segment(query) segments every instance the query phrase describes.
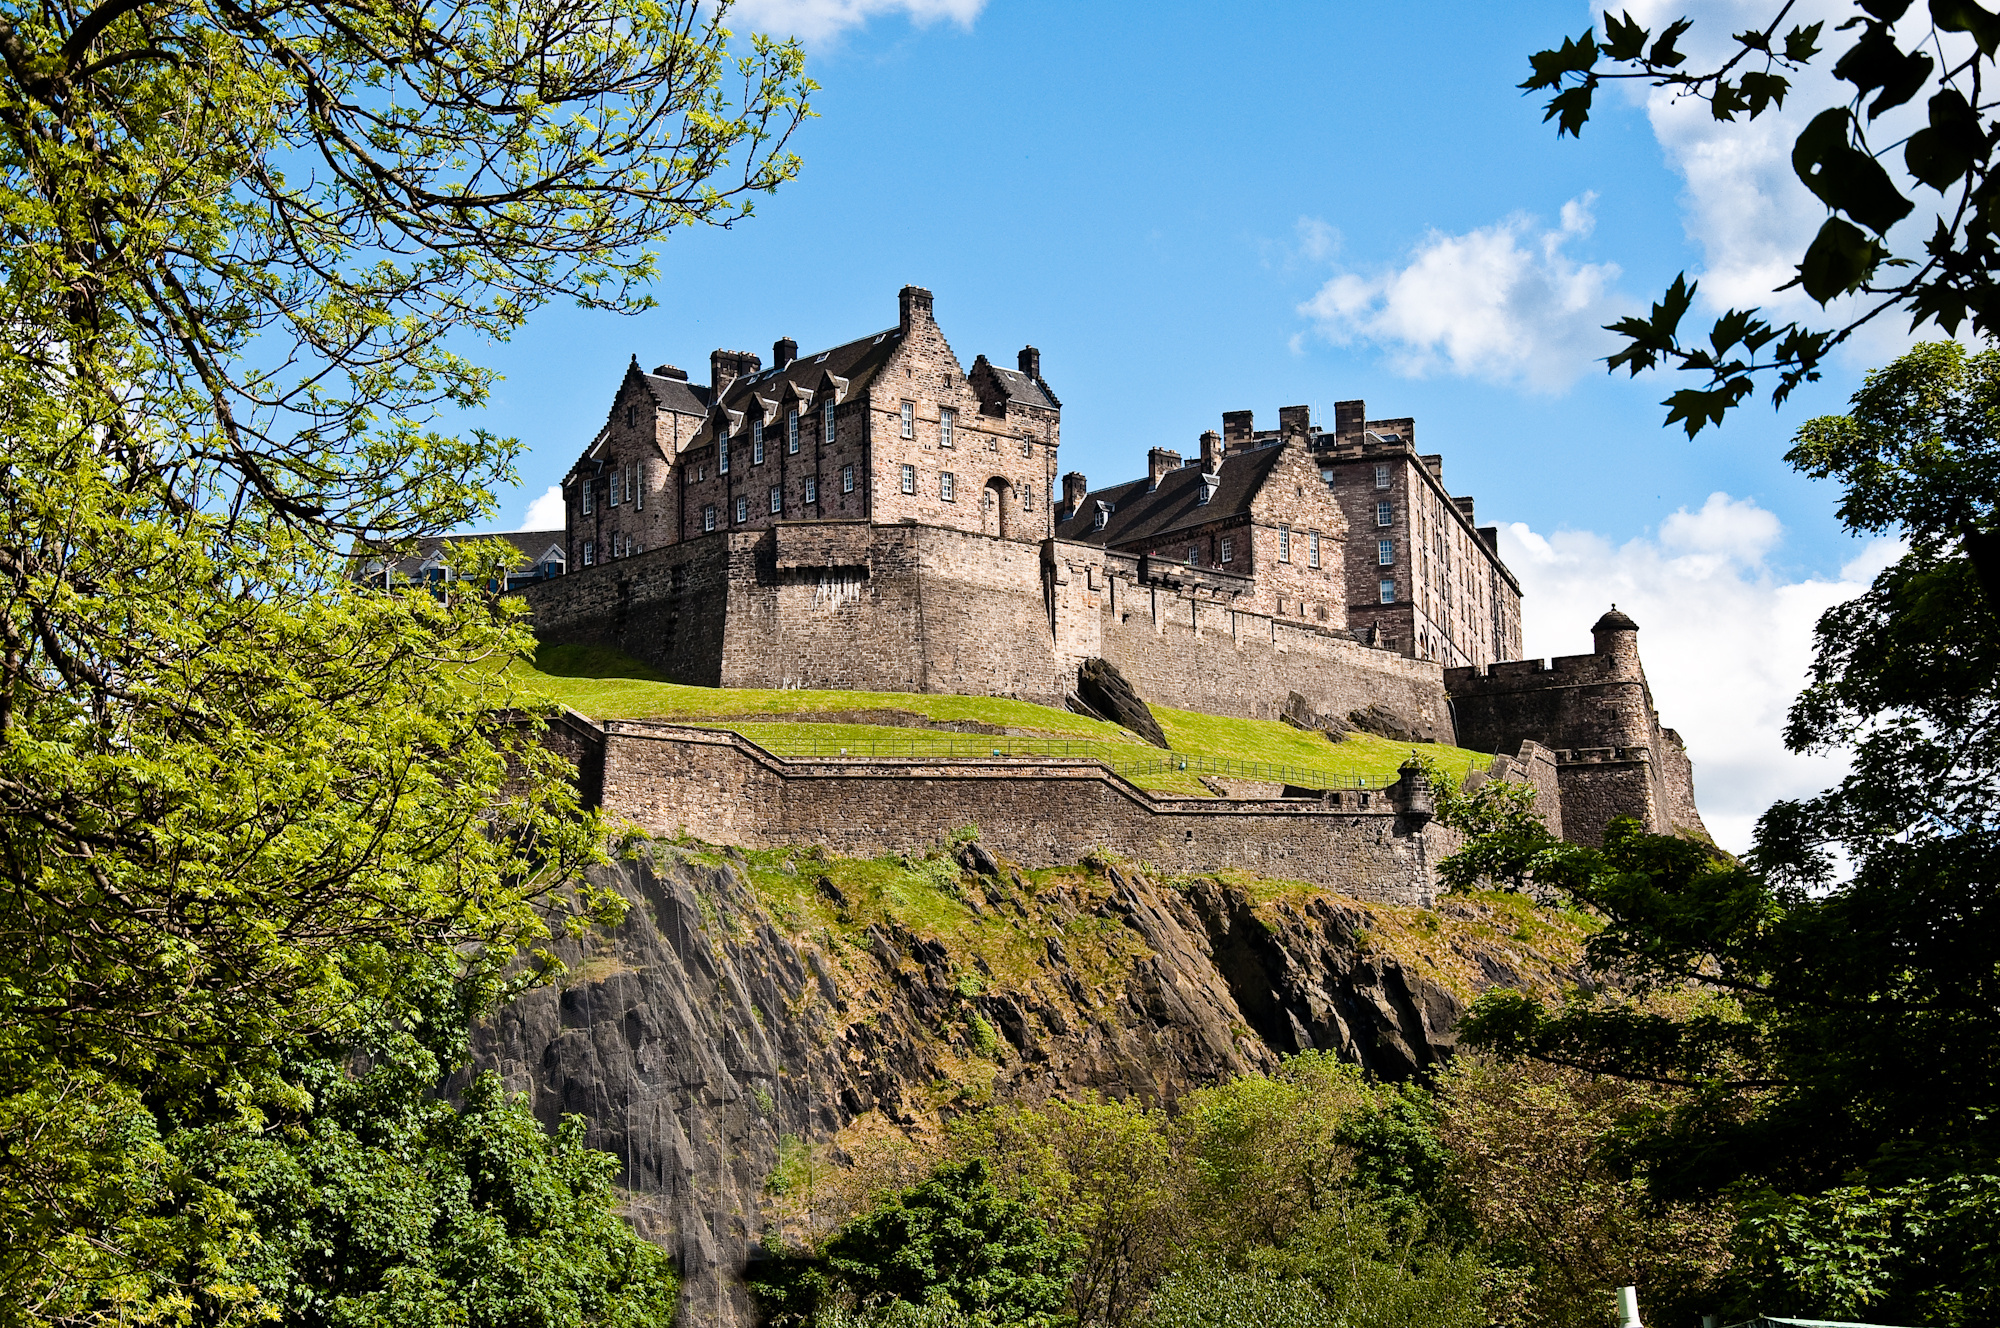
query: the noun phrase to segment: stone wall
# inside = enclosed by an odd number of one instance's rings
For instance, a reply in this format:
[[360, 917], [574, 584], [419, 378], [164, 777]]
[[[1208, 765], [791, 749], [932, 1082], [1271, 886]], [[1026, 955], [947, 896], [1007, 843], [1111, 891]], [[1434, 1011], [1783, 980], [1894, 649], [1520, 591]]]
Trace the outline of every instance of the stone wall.
[[565, 576], [525, 585], [510, 592], [522, 596], [530, 607], [538, 639], [545, 644], [599, 645], [619, 650], [654, 667], [676, 681], [696, 685], [721, 686], [733, 537], [719, 536], [644, 552], [637, 556], [587, 568], [575, 567]]
[[1234, 867], [1312, 882], [1367, 900], [1429, 907], [1434, 895], [1434, 864], [1449, 848], [1447, 834], [1397, 811], [1398, 793], [1348, 791], [1320, 799], [1216, 799], [1153, 796], [1092, 762], [1015, 758], [983, 760], [778, 759], [733, 734], [659, 724], [613, 722], [604, 726], [604, 809], [662, 837], [686, 833], [707, 841], [757, 848], [817, 844], [847, 856], [921, 853], [975, 824], [984, 843], [1027, 867], [1073, 863], [1101, 847], [1171, 873]]

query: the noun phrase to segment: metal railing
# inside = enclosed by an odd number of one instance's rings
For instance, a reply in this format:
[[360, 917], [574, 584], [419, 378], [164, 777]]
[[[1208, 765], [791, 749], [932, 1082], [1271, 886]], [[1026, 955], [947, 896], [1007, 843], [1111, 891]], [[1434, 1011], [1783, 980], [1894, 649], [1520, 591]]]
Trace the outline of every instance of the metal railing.
[[912, 736], [857, 740], [823, 738], [815, 735], [751, 736], [731, 725], [697, 724], [687, 726], [733, 732], [778, 757], [797, 758], [987, 759], [1001, 757], [1070, 759], [1095, 762], [1122, 776], [1168, 774], [1208, 775], [1255, 780], [1317, 790], [1348, 789], [1379, 790], [1396, 783], [1398, 776], [1349, 775], [1298, 765], [1241, 761], [1162, 751], [1155, 756], [1114, 754], [1105, 743], [1012, 737], [946, 737], [932, 731], [912, 731]]

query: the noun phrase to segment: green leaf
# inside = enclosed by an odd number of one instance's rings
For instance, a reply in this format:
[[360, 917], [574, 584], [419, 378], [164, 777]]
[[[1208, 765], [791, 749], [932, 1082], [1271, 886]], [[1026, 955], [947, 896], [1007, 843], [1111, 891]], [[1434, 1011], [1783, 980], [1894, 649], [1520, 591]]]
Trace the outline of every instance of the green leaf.
[[1887, 173], [1874, 158], [1850, 145], [1851, 114], [1844, 106], [1823, 111], [1802, 131], [1795, 143], [1792, 159], [1796, 175], [1828, 206], [1881, 233], [1910, 212], [1914, 206], [1897, 192]]
[[1772, 105], [1782, 106], [1790, 85], [1788, 80], [1781, 75], [1765, 72], [1754, 72], [1743, 75], [1739, 82], [1740, 89], [1748, 102], [1751, 118], [1756, 118]]
[[1608, 371], [1613, 372], [1625, 366], [1631, 375], [1656, 366], [1661, 356], [1673, 353], [1677, 347], [1677, 327], [1690, 305], [1699, 283], [1688, 283], [1684, 273], [1680, 273], [1659, 302], [1653, 303], [1648, 318], [1628, 317], [1606, 325], [1606, 329], [1625, 337], [1628, 342], [1627, 346], [1607, 359]]
[[1531, 77], [1517, 86], [1529, 92], [1559, 86], [1568, 74], [1588, 74], [1597, 63], [1598, 49], [1593, 31], [1587, 30], [1578, 38], [1565, 40], [1560, 48], [1536, 52], [1530, 56]]
[[1647, 29], [1631, 18], [1628, 12], [1614, 18], [1608, 10], [1604, 12], [1605, 41], [1603, 50], [1613, 60], [1622, 62], [1635, 61], [1640, 58], [1650, 34]]
[[1930, 0], [1930, 9], [1934, 23], [1943, 31], [1970, 33], [1983, 55], [1991, 57], [2000, 47], [2000, 15], [1989, 12], [1973, 0]]
[[1703, 389], [1683, 389], [1672, 394], [1662, 403], [1670, 408], [1664, 424], [1671, 426], [1677, 422], [1682, 423], [1689, 438], [1695, 437], [1702, 428], [1710, 424], [1720, 425], [1727, 411], [1737, 405], [1752, 389], [1752, 382], [1746, 377], [1737, 377], [1726, 382], [1719, 387]]
[[1988, 155], [1990, 146], [1978, 117], [1961, 93], [1948, 87], [1929, 100], [1930, 126], [1913, 133], [1905, 145], [1905, 162], [1913, 177], [1943, 193]]
[[1784, 58], [1793, 63], [1805, 63], [1819, 52], [1817, 42], [1823, 27], [1823, 22], [1815, 22], [1809, 25], [1794, 28], [1786, 35]]
[[1921, 50], [1901, 51], [1888, 27], [1870, 24], [1860, 39], [1834, 66], [1834, 76], [1853, 84], [1862, 97], [1879, 88], [1881, 93], [1868, 108], [1869, 119], [1874, 119], [1886, 110], [1909, 100], [1924, 86], [1934, 66], [1930, 56]]
[[1837, 216], [1827, 220], [1813, 241], [1798, 268], [1800, 281], [1807, 294], [1821, 304], [1859, 288], [1888, 254], [1881, 243]]
[[1686, 56], [1675, 49], [1676, 41], [1692, 27], [1692, 21], [1682, 17], [1668, 26], [1654, 43], [1647, 57], [1647, 64], [1661, 68], [1675, 68], [1684, 62]]

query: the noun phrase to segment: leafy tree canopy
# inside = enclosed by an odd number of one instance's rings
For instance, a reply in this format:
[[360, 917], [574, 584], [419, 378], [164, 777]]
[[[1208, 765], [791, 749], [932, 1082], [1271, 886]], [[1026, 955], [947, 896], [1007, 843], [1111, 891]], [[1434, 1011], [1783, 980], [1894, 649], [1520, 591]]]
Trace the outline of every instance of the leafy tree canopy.
[[[1850, 17], [1835, 25], [1793, 22], [1794, 1], [1786, 0], [1765, 21], [1731, 35], [1729, 56], [1711, 67], [1691, 67], [1682, 46], [1694, 24], [1682, 17], [1654, 31], [1626, 14], [1604, 13], [1603, 26], [1533, 55], [1525, 90], [1550, 92], [1545, 119], [1556, 120], [1558, 134], [1580, 135], [1604, 83], [1635, 80], [1706, 102], [1716, 121], [1754, 120], [1783, 105], [1798, 71], [1820, 60], [1846, 86], [1844, 100], [1819, 110], [1793, 142], [1792, 163], [1799, 180], [1828, 208], [1828, 218], [1798, 259], [1793, 283], [1823, 306], [1840, 296], [1857, 295], [1855, 310], [1838, 328], [1810, 328], [1795, 321], [1777, 325], [1758, 309], [1730, 309], [1714, 321], [1705, 342], [1681, 329], [1697, 288], [1681, 275], [1643, 317], [1627, 317], [1609, 327], [1625, 340], [1608, 365], [1637, 373], [1664, 363], [1703, 376], [1704, 384], [1676, 391], [1667, 400], [1667, 424], [1682, 423], [1691, 437], [1752, 395], [1763, 378], [1779, 404], [1802, 382], [1815, 380], [1828, 353], [1869, 321], [1887, 315], [1989, 338], [2000, 325], [2000, 177], [1993, 174], [1996, 104], [1990, 89], [2000, 45], [2000, 17], [1973, 0], [1856, 0]], [[1924, 121], [1912, 131], [1883, 132], [1882, 116], [1928, 92]], [[1921, 210], [1935, 215], [1922, 240], [1890, 239], [1893, 226]], [[1900, 163], [1911, 183], [1901, 187], [1883, 162]]]

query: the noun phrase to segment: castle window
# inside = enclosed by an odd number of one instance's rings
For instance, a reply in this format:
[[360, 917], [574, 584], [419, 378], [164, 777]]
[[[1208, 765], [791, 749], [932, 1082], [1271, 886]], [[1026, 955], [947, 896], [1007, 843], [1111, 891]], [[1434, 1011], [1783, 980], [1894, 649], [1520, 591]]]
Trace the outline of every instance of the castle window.
[[1386, 490], [1391, 487], [1391, 467], [1386, 464], [1376, 464], [1374, 468], [1374, 488]]
[[1395, 550], [1394, 541], [1389, 539], [1378, 540], [1378, 564], [1384, 566], [1394, 565], [1395, 560]]
[[729, 474], [729, 441], [726, 424], [718, 426], [717, 443], [718, 474]]
[[645, 487], [640, 481], [641, 469], [639, 464], [635, 463], [631, 470], [628, 482], [628, 489], [632, 496], [636, 509], [643, 511]]
[[781, 514], [783, 509], [782, 496], [782, 485], [772, 485], [769, 489], [769, 495], [770, 513], [775, 514]]
[[914, 438], [914, 402], [905, 399], [901, 402], [900, 425], [900, 437], [907, 439]]
[[823, 407], [823, 423], [824, 441], [830, 444], [836, 442], [835, 404], [829, 396]]
[[582, 547], [582, 560], [585, 566], [595, 565], [595, 545], [593, 541], [585, 541]]
[[1023, 511], [1034, 511], [1033, 499], [1034, 487], [1030, 484], [1022, 487], [1023, 500]]
[[941, 408], [939, 424], [939, 445], [948, 448], [955, 446], [954, 437], [955, 411], [948, 408]]
[[1281, 526], [1279, 530], [1279, 562], [1288, 564], [1291, 560], [1291, 530], [1289, 526]]
[[1200, 553], [1199, 546], [1191, 545], [1187, 547], [1186, 563], [1189, 567], [1200, 567]]
[[1021, 445], [1021, 453], [1023, 457], [1032, 457], [1033, 451], [1033, 444], [1031, 440], [1023, 439]]
[[799, 412], [794, 409], [787, 412], [786, 434], [788, 454], [796, 455], [800, 448]]
[[609, 506], [615, 508], [620, 502], [623, 473], [622, 468], [612, 472], [609, 481]]
[[749, 507], [747, 497], [737, 497], [735, 504], [735, 521], [739, 524], [747, 522], [749, 517]]
[[580, 489], [580, 510], [583, 515], [590, 515], [593, 511], [594, 482], [584, 481]]
[[940, 472], [940, 496], [943, 501], [955, 501], [955, 476], [950, 472]]
[[696, 467], [695, 478], [698, 481], [705, 481], [707, 468], [705, 463]]
[[1317, 530], [1309, 532], [1309, 566], [1313, 568], [1319, 568], [1321, 564], [1320, 534]]
[[761, 417], [752, 420], [752, 457], [753, 465], [760, 465], [764, 463], [765, 457], [765, 445]]
[[628, 403], [626, 411], [626, 424], [628, 428], [636, 428], [637, 420], [637, 405]]
[[842, 488], [842, 493], [851, 493], [854, 489], [854, 469], [851, 464], [843, 467], [841, 476]]
[[717, 513], [714, 505], [706, 505], [703, 509], [703, 532], [711, 532], [715, 530], [717, 525]]
[[1224, 537], [1220, 540], [1219, 553], [1219, 561], [1226, 564], [1233, 560], [1233, 539], [1229, 537]]
[[1109, 509], [1100, 503], [1093, 522], [1093, 530], [1103, 530], [1108, 523]]
[[1376, 512], [1376, 519], [1378, 527], [1392, 526], [1394, 517], [1393, 504], [1392, 500], [1382, 500], [1377, 503]]
[[1382, 579], [1379, 584], [1380, 602], [1384, 604], [1393, 604], [1396, 600], [1396, 581], [1392, 579]]
[[914, 465], [905, 464], [901, 468], [901, 493], [913, 495], [916, 491], [916, 474]]
[[817, 505], [817, 488], [816, 477], [805, 477], [803, 489], [804, 495], [804, 502], [809, 505]]

